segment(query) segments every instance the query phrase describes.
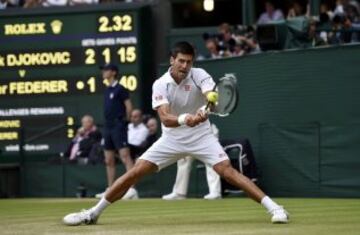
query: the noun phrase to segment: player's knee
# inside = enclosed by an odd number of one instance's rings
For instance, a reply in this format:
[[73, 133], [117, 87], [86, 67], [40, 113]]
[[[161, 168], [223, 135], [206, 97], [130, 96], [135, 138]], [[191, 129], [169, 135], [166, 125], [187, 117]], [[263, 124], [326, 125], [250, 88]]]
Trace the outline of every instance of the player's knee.
[[127, 172], [129, 178], [131, 178], [133, 180], [137, 180], [143, 176], [144, 174], [142, 168], [138, 167], [139, 166], [135, 166]]
[[156, 172], [158, 168], [157, 167], [155, 164], [142, 160], [137, 160], [133, 168], [130, 171], [132, 172], [132, 176], [138, 178], [142, 177], [148, 174]]
[[121, 157], [121, 161], [125, 164], [123, 165], [130, 166], [128, 165], [132, 166], [134, 162], [131, 158], [132, 157]]
[[105, 158], [105, 165], [108, 166], [113, 166], [111, 167], [115, 166], [115, 159], [113, 158]]
[[132, 160], [131, 155], [126, 152], [120, 152], [119, 155], [120, 159], [124, 162], [127, 162]]
[[232, 167], [229, 161], [223, 161], [213, 166], [213, 168], [221, 177], [225, 178], [228, 173], [229, 175], [229, 171], [231, 171]]

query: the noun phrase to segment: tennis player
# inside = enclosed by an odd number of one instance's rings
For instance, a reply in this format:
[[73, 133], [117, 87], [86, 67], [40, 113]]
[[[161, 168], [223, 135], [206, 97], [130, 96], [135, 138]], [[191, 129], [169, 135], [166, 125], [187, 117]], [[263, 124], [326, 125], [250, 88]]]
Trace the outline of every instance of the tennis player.
[[246, 192], [255, 201], [262, 204], [271, 215], [271, 222], [276, 223], [288, 223], [288, 215], [286, 211], [262, 192], [253, 182], [232, 167], [228, 157], [215, 136], [211, 131], [207, 114], [200, 109], [206, 104], [206, 94], [212, 90], [215, 84], [211, 76], [202, 69], [192, 67], [195, 54], [194, 49], [188, 42], [177, 42], [171, 51], [170, 62], [171, 66], [165, 74], [153, 83], [152, 105], [159, 115], [162, 125], [162, 136], [140, 157], [135, 166], [115, 181], [113, 185], [107, 190], [104, 197], [92, 208], [76, 213], [69, 214], [63, 218], [63, 222], [67, 225], [95, 224], [104, 209], [121, 198], [131, 186], [135, 184], [146, 174], [156, 172], [184, 157], [189, 155], [212, 166], [218, 174], [230, 183]]

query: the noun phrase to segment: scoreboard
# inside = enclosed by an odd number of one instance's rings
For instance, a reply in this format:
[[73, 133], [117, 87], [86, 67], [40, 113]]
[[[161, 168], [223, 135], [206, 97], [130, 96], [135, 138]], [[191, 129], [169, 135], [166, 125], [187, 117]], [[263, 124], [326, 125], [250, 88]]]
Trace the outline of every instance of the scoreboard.
[[3, 11], [0, 15], [0, 149], [3, 154], [18, 154], [21, 138], [23, 138], [26, 152], [56, 153], [64, 151], [66, 146], [75, 135], [82, 116], [88, 113], [94, 117], [97, 124], [101, 125], [103, 121], [103, 92], [106, 86], [102, 78], [99, 66], [108, 63], [118, 64], [119, 70], [119, 82], [129, 90], [134, 106], [140, 108], [149, 107], [151, 90], [151, 85], [154, 79], [153, 72], [154, 68], [151, 49], [151, 15], [149, 6], [142, 4], [123, 4], [119, 3], [94, 6], [83, 6], [67, 8], [21, 10], [15, 12], [9, 11]]

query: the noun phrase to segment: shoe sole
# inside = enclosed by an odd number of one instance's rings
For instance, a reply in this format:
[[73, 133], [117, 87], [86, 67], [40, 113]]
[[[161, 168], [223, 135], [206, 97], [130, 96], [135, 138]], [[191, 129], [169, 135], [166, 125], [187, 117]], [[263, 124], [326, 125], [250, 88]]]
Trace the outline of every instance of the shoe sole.
[[171, 201], [180, 200], [184, 200], [187, 198], [170, 198], [172, 199], [168, 198], [162, 198], [162, 200]]
[[284, 219], [286, 220], [272, 220], [270, 221], [274, 224], [285, 224], [289, 223], [289, 218]]
[[287, 221], [272, 221], [273, 224], [286, 224], [289, 222]]
[[67, 226], [78, 226], [82, 223], [73, 224], [67, 223], [64, 221], [63, 220], [63, 224]]

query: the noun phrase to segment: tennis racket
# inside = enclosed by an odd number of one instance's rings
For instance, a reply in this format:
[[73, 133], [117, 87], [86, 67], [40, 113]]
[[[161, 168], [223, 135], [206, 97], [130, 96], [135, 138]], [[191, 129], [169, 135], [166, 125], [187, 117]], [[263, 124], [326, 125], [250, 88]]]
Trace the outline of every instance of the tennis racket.
[[237, 80], [234, 74], [225, 74], [225, 76], [220, 78], [218, 82], [214, 87], [213, 90], [218, 92], [218, 99], [216, 103], [208, 102], [206, 106], [205, 107], [205, 111], [209, 114], [216, 115], [221, 117], [225, 117], [232, 113], [236, 108], [238, 103], [238, 97], [239, 97], [237, 85]]

